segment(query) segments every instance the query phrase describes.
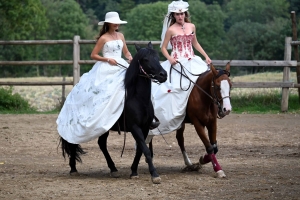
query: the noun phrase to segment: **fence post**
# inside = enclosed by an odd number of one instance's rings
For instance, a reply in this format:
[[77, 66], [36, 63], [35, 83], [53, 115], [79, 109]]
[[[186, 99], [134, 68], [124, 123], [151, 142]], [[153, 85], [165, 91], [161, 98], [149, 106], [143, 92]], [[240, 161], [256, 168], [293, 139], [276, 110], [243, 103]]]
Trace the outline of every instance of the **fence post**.
[[73, 86], [74, 86], [79, 82], [80, 74], [80, 67], [79, 63], [80, 57], [80, 48], [79, 44], [80, 36], [76, 35], [75, 34], [73, 41]]
[[[62, 85], [62, 97], [61, 108], [64, 103], [66, 99], [65, 94], [65, 85]], [[63, 82], [67, 81], [66, 80], [65, 75], [63, 78]]]
[[[292, 39], [293, 41], [297, 41], [298, 40], [297, 35], [297, 28], [296, 15], [295, 11], [291, 11], [292, 28]], [[298, 49], [298, 45], [294, 45], [294, 60], [297, 60], [298, 63], [300, 61], [299, 58]], [[297, 83], [300, 84], [300, 66], [298, 66], [296, 67]], [[300, 101], [300, 88], [298, 88], [298, 93], [299, 103]]]
[[[282, 88], [282, 94], [281, 107], [281, 111], [283, 112], [287, 112], [288, 110], [289, 91], [289, 90], [288, 86], [287, 88]], [[291, 44], [292, 38], [290, 37], [286, 37], [285, 40], [285, 47], [284, 56], [284, 60], [289, 61], [291, 60]], [[283, 70], [283, 82], [290, 82], [290, 68], [289, 66], [285, 66]]]

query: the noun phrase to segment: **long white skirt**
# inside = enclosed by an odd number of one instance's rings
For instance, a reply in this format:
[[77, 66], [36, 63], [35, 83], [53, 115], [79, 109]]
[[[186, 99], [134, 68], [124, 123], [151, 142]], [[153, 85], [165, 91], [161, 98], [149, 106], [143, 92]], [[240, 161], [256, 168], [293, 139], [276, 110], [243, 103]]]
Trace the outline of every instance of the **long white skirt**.
[[[180, 74], [173, 69], [170, 76], [170, 62], [167, 60], [160, 64], [167, 71], [168, 75], [167, 81], [159, 85], [152, 83], [152, 99], [154, 107], [155, 116], [159, 119], [160, 125], [156, 129], [150, 130], [149, 135], [156, 135], [169, 133], [178, 129], [183, 121], [185, 117], [187, 104], [190, 93], [194, 86], [193, 82], [188, 90], [190, 82], [187, 78], [183, 77], [180, 81]], [[198, 77], [191, 74], [200, 74], [210, 69], [208, 66], [200, 57], [196, 56], [190, 59], [183, 58], [178, 61], [187, 69], [184, 69], [186, 73], [194, 83]], [[174, 67], [179, 71], [181, 71], [181, 67], [178, 63]], [[183, 88], [184, 90], [180, 89]]]
[[[100, 136], [109, 130], [119, 118], [123, 110], [124, 106], [125, 91], [124, 88], [124, 80], [126, 71], [127, 70], [119, 66], [113, 66], [105, 62], [98, 61], [89, 72], [82, 75], [78, 84], [76, 84], [67, 97], [63, 107], [56, 121], [57, 125], [57, 129], [60, 136], [70, 143], [77, 144], [90, 141]], [[125, 66], [129, 65], [123, 58], [114, 58], [117, 62]]]

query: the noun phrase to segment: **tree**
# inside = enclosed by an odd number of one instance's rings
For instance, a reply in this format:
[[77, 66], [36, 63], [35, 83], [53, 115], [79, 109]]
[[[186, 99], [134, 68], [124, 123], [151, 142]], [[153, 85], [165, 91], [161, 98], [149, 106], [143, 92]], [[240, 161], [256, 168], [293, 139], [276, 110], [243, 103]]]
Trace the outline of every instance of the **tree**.
[[[152, 41], [156, 41], [161, 40], [161, 35], [162, 27], [164, 16], [167, 12], [168, 3], [158, 2], [157, 3], [145, 4], [140, 4], [135, 7], [129, 12], [127, 14], [125, 19], [128, 21], [128, 24], [124, 25], [124, 32], [126, 40], [137, 40]], [[134, 47], [129, 47], [130, 52], [135, 52]], [[158, 46], [153, 46], [157, 51], [159, 48]]]
[[195, 0], [189, 0], [189, 12], [191, 16], [191, 21], [195, 24], [196, 28], [197, 39], [200, 44], [204, 49], [211, 59], [221, 59], [226, 57], [226, 51], [223, 50], [223, 40], [225, 39], [224, 22], [226, 16], [221, 9], [220, 5], [216, 4], [217, 3], [210, 5], [206, 5], [202, 2]]
[[[40, 1], [41, 0], [25, 0], [21, 1], [15, 0], [8, 1], [1, 1], [0, 6], [0, 40], [26, 40], [45, 39], [45, 34], [48, 24], [47, 18], [45, 16], [45, 10]], [[33, 60], [39, 57], [40, 47], [36, 46], [20, 46], [4, 45], [0, 47], [0, 60], [14, 60], [18, 61], [25, 60]], [[9, 66], [3, 66], [1, 72], [2, 70], [2, 76], [25, 76], [35, 71], [32, 67], [26, 66], [19, 67]], [[38, 75], [38, 69], [37, 72]]]
[[[80, 7], [78, 3], [73, 0], [66, 0], [62, 1], [58, 0], [41, 0], [46, 9], [46, 15], [49, 21], [49, 27], [47, 31], [47, 38], [53, 40], [68, 40], [73, 39], [74, 35], [80, 35], [81, 39], [85, 39], [87, 35], [88, 19]], [[57, 46], [47, 46], [44, 50], [45, 57], [51, 60], [72, 60], [73, 50], [73, 45], [59, 45]], [[50, 70], [44, 66], [44, 75], [47, 76], [51, 75], [51, 76], [55, 75], [59, 76], [64, 75], [68, 75], [72, 74], [72, 67], [61, 66], [55, 67], [51, 66]]]
[[[289, 4], [284, 0], [274, 0], [254, 1], [232, 0], [226, 6], [227, 13], [229, 17], [228, 21], [230, 25], [228, 35], [227, 45], [233, 47], [230, 49], [231, 59], [235, 59], [262, 60], [266, 59], [271, 60], [279, 60], [283, 59], [284, 43], [286, 34], [291, 32], [290, 26], [288, 26], [290, 22], [288, 12]], [[256, 72], [259, 68], [253, 68], [252, 71]]]
[[[224, 52], [220, 51], [222, 43], [223, 38], [225, 34], [223, 26], [223, 22], [226, 16], [222, 11], [220, 6], [217, 4], [207, 6], [203, 3], [196, 0], [190, 0], [189, 3], [189, 12], [191, 16], [191, 20], [196, 26], [197, 32], [196, 32], [198, 40], [207, 53], [212, 57], [218, 57], [223, 56]], [[164, 17], [167, 13], [168, 3], [166, 2], [155, 2], [157, 3], [143, 4], [139, 4], [134, 8], [126, 15], [126, 19], [128, 19], [128, 24], [124, 28], [125, 32], [125, 36], [127, 40], [138, 40], [161, 41], [161, 34]], [[160, 49], [156, 46], [155, 48]]]

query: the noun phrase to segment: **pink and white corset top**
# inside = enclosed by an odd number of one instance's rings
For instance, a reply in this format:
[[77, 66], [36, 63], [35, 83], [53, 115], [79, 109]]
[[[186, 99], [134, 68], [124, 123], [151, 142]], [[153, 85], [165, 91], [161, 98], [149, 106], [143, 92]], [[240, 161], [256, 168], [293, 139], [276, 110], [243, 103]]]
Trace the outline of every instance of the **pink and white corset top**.
[[187, 34], [181, 35], [176, 35], [172, 36], [170, 42], [172, 46], [172, 49], [171, 56], [176, 59], [183, 58], [189, 58], [194, 57], [194, 52], [192, 46], [192, 41], [194, 37], [194, 34], [193, 33], [186, 35]]

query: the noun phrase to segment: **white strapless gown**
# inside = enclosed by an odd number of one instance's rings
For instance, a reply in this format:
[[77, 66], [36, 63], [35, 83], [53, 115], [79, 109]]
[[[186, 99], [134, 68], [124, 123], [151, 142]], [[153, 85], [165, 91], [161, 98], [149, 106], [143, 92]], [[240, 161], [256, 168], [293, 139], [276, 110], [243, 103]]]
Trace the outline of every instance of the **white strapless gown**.
[[[149, 135], [156, 135], [169, 133], [178, 129], [183, 121], [185, 117], [187, 104], [190, 93], [193, 88], [193, 83], [191, 83], [191, 87], [186, 91], [185, 90], [189, 87], [190, 81], [183, 77], [180, 82], [180, 75], [177, 71], [173, 70], [170, 76], [170, 62], [167, 60], [160, 64], [167, 71], [168, 75], [167, 81], [159, 85], [152, 83], [152, 94], [155, 116], [160, 120], [160, 124], [157, 129], [150, 130]], [[171, 55], [181, 63], [187, 70], [185, 70], [190, 79], [195, 82], [198, 77], [191, 74], [200, 74], [210, 69], [207, 65], [199, 56], [195, 56], [193, 51], [192, 44], [192, 39], [194, 38], [194, 34], [190, 34], [188, 35], [181, 35], [173, 36], [170, 41], [173, 48]], [[174, 67], [179, 71], [181, 71], [181, 67], [178, 63]], [[181, 87], [184, 89], [183, 91]]]
[[[67, 97], [63, 107], [56, 121], [57, 125], [57, 129], [60, 136], [70, 143], [77, 144], [90, 141], [100, 136], [109, 130], [119, 118], [123, 110], [125, 93], [124, 86], [124, 80], [126, 71], [123, 67], [117, 66], [113, 66], [106, 62], [97, 61], [89, 72], [86, 73], [81, 76], [79, 83], [76, 84]], [[103, 48], [103, 56], [109, 58], [113, 58], [119, 63], [127, 67], [129, 64], [121, 57], [123, 45], [122, 39], [106, 42]]]

